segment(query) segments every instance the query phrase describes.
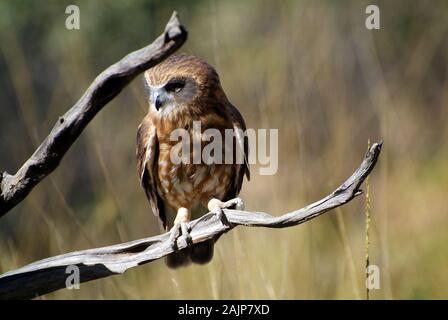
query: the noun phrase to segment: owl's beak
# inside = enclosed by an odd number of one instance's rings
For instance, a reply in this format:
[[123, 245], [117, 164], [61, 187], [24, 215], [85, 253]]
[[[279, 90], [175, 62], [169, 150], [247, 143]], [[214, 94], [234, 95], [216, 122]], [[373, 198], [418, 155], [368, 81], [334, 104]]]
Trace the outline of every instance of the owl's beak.
[[155, 106], [156, 110], [158, 110], [163, 106], [164, 102], [164, 100], [162, 96], [158, 96], [155, 101]]
[[151, 94], [150, 99], [152, 104], [153, 104], [157, 111], [159, 111], [160, 108], [164, 106], [168, 99], [166, 92], [161, 88], [162, 89], [154, 90]]

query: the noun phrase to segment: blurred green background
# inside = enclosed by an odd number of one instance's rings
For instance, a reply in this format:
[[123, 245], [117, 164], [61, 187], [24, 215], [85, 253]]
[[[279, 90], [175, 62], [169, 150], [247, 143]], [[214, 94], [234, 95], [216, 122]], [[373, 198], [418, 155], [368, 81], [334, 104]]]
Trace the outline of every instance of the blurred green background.
[[[374, 299], [407, 299], [448, 298], [448, 220], [446, 200], [448, 189], [448, 75], [448, 38], [447, 1], [374, 1], [381, 9], [381, 30], [370, 31], [365, 28], [365, 1], [74, 1], [0, 0], [0, 169], [14, 173], [47, 135], [59, 116], [74, 104], [97, 74], [129, 52], [146, 45], [162, 32], [174, 8], [189, 31], [189, 39], [180, 51], [199, 55], [216, 67], [229, 98], [240, 110], [251, 128], [279, 128], [279, 167], [276, 176], [259, 176], [257, 166], [252, 167], [252, 180], [244, 184], [241, 196], [249, 210], [260, 210], [277, 215], [300, 207], [329, 193], [357, 167], [369, 141], [385, 141], [383, 152], [371, 178], [372, 217], [371, 228], [371, 262], [381, 269], [381, 289], [371, 291]], [[364, 195], [342, 208], [297, 227], [280, 230], [239, 228], [220, 238], [212, 264], [172, 271], [161, 260], [133, 269], [122, 275], [82, 284], [80, 290], [62, 290], [41, 298], [141, 299], [202, 298], [335, 299], [364, 298]], [[0, 273], [5, 272], [39, 259], [71, 251], [112, 244], [158, 234], [158, 224], [139, 185], [135, 169], [135, 138], [137, 127], [148, 108], [140, 76], [96, 116], [65, 157], [56, 171], [33, 190], [29, 197], [0, 220]], [[67, 30], [65, 9], [68, 4], [78, 4], [81, 14], [81, 30]]]

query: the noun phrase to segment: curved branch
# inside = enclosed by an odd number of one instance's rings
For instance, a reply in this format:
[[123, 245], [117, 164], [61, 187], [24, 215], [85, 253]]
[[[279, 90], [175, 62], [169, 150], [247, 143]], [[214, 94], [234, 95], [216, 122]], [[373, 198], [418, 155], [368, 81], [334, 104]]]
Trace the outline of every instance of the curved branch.
[[[30, 264], [14, 271], [8, 272], [0, 276], [0, 299], [22, 299], [31, 298], [58, 290], [66, 286], [66, 280], [69, 275], [66, 271], [68, 266], [77, 265], [80, 271], [80, 283], [122, 273], [133, 267], [144, 264], [163, 257], [173, 252], [169, 239], [170, 234], [166, 233], [161, 235], [106, 247], [74, 252], [53, 257]], [[301, 209], [277, 217], [261, 212], [252, 212], [223, 209], [229, 223], [224, 225], [214, 213], [209, 213], [189, 223], [191, 230], [190, 234], [194, 243], [201, 242], [226, 232], [239, 225], [255, 227], [283, 228], [300, 224], [318, 216], [348, 202], [362, 193], [360, 186], [375, 166], [381, 150], [382, 143], [375, 143], [368, 151], [360, 166], [344, 183], [328, 196]], [[185, 238], [180, 237], [178, 241], [178, 248], [182, 249], [188, 246]]]
[[56, 169], [65, 154], [87, 125], [100, 110], [110, 101], [121, 92], [121, 90], [143, 71], [161, 62], [178, 49], [185, 41], [187, 37], [187, 31], [180, 23], [176, 12], [174, 12], [166, 26], [164, 33], [157, 38], [153, 43], [139, 50], [132, 52], [116, 63], [104, 70], [92, 83], [75, 105], [62, 116], [58, 120], [49, 135], [33, 154], [14, 175], [0, 172], [0, 218], [25, 198], [38, 183]]

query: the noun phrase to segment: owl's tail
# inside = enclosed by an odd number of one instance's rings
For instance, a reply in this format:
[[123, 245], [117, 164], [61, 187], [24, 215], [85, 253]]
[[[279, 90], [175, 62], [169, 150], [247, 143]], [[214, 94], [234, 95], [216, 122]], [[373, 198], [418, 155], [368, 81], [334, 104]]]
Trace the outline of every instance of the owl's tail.
[[211, 261], [213, 257], [214, 249], [214, 238], [206, 241], [195, 244], [190, 247], [171, 254], [166, 257], [165, 261], [168, 267], [173, 268], [178, 268], [183, 266], [187, 266], [191, 262], [199, 264], [205, 264]]
[[192, 262], [199, 264], [205, 264], [211, 261], [213, 257], [214, 251], [214, 239], [211, 239], [206, 241], [195, 244], [190, 248], [190, 251], [189, 256]]
[[190, 262], [188, 248], [177, 252], [172, 253], [165, 258], [165, 262], [168, 267], [173, 269], [178, 268], [183, 266], [187, 266]]

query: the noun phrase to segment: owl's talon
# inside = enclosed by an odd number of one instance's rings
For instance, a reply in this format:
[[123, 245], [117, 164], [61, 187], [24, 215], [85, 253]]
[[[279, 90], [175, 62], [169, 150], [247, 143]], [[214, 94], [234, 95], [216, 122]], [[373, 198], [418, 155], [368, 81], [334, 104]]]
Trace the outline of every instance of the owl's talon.
[[243, 201], [241, 198], [237, 197], [237, 198], [232, 199], [224, 203], [223, 204], [224, 208], [229, 208], [233, 207], [237, 210], [244, 210], [245, 206]]
[[171, 247], [174, 251], [178, 251], [179, 250], [177, 242], [180, 237], [184, 235], [187, 245], [191, 245], [193, 243], [189, 228], [187, 223], [182, 221], [182, 222], [175, 223], [171, 230], [170, 231], [170, 236], [169, 240], [171, 245]]
[[215, 198], [211, 199], [208, 203], [208, 206], [209, 210], [216, 214], [216, 215], [221, 222], [226, 225], [230, 225], [230, 224], [225, 214], [223, 209], [230, 208], [234, 208], [237, 210], [244, 210], [244, 203], [242, 199], [237, 197], [237, 198], [232, 199], [225, 202], [223, 202]]
[[209, 211], [213, 211], [215, 208], [228, 209], [234, 208], [237, 210], [244, 210], [245, 205], [244, 204], [243, 200], [239, 197], [223, 202], [215, 198], [211, 199], [208, 203], [208, 207]]
[[176, 251], [178, 250], [177, 241], [178, 237], [179, 239], [180, 229], [180, 224], [176, 224], [171, 228], [170, 232], [170, 236], [169, 240], [171, 247], [174, 251]]
[[181, 226], [182, 234], [185, 238], [188, 246], [193, 244], [192, 238], [190, 234], [190, 230], [187, 223], [185, 222], [181, 222], [180, 224]]
[[230, 224], [228, 220], [226, 215], [225, 214], [223, 209], [219, 207], [215, 207], [212, 211], [217, 217], [224, 225], [230, 225]]

